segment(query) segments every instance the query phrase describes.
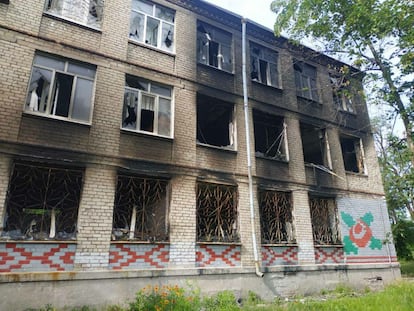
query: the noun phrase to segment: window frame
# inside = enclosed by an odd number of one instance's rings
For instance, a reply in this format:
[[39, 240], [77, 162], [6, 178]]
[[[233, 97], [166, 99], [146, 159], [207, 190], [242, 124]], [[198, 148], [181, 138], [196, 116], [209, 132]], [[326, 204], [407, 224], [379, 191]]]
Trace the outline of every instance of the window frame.
[[[233, 47], [234, 45], [233, 34], [227, 31], [209, 24], [199, 20], [197, 22], [197, 62], [206, 66], [210, 67], [226, 72], [230, 73], [234, 73], [234, 56]], [[217, 56], [211, 56], [210, 46], [210, 42], [213, 42], [217, 47]], [[229, 53], [227, 63], [225, 60], [227, 56], [223, 54], [226, 48]], [[223, 42], [225, 37], [229, 38], [230, 43]], [[217, 65], [214, 65], [216, 61]]]
[[[96, 77], [97, 67], [95, 65], [80, 61], [71, 59], [57, 55], [49, 54], [41, 52], [36, 52], [34, 56], [28, 88], [27, 94], [23, 109], [24, 113], [36, 115], [52, 119], [64, 120], [65, 121], [90, 125], [92, 119], [94, 107], [96, 83]], [[89, 115], [88, 120], [76, 118], [73, 117], [75, 103], [78, 84], [78, 80], [88, 80], [93, 85], [87, 90], [90, 91]], [[67, 77], [72, 77], [73, 80], [71, 85], [69, 105], [66, 117], [56, 114], [57, 107], [59, 103], [56, 102], [59, 95], [59, 75]], [[36, 69], [50, 72], [51, 74], [50, 82], [48, 87], [47, 94], [44, 94], [39, 98], [36, 91], [37, 100], [38, 104], [33, 107], [34, 91], [36, 90], [31, 87], [34, 82], [37, 86], [39, 80], [32, 80]], [[63, 70], [39, 64], [36, 64], [36, 58], [37, 56], [64, 63]], [[68, 71], [70, 65], [82, 67], [88, 71], [93, 70], [93, 79], [89, 76]], [[40, 111], [39, 106], [46, 95], [47, 99], [44, 103], [44, 111]], [[53, 111], [51, 110], [53, 106]]]
[[[134, 4], [131, 5], [131, 9], [129, 29], [129, 33], [128, 37], [131, 41], [139, 43], [149, 47], [169, 53], [175, 53], [176, 46], [175, 43], [176, 28], [175, 25], [176, 11], [168, 7], [146, 0], [132, 0], [132, 2], [136, 2], [137, 4], [140, 2], [152, 6], [152, 12], [151, 14], [147, 12], [134, 8]], [[158, 21], [157, 38], [156, 45], [149, 43], [147, 28], [150, 20], [154, 20]], [[134, 17], [141, 15], [143, 15], [144, 18], [141, 32], [143, 37], [142, 40], [133, 38], [138, 34], [138, 28], [141, 28], [141, 26], [135, 27], [135, 36], [132, 30]], [[174, 13], [172, 18], [173, 22], [167, 20], [157, 16], [157, 8], [165, 9]], [[163, 31], [165, 25], [166, 25], [172, 28], [172, 34], [170, 38], [171, 28], [168, 32], [166, 37], [163, 42]], [[171, 48], [167, 45], [170, 44]]]
[[[87, 21], [82, 21], [59, 13], [53, 12], [53, 7], [56, 2], [61, 1], [75, 1], [73, 0], [46, 0], [44, 6], [44, 12], [49, 15], [54, 16], [83, 26], [99, 30], [101, 29], [103, 17], [103, 13], [105, 4], [104, 0], [89, 0], [89, 6], [87, 10], [87, 14], [83, 17]], [[96, 17], [96, 22], [89, 22], [90, 16]], [[91, 13], [93, 9], [96, 16]], [[99, 20], [98, 17], [99, 13], [101, 15]], [[95, 5], [95, 7], [92, 6]]]
[[[314, 165], [318, 166], [320, 165], [325, 167], [331, 170], [333, 169], [331, 151], [330, 153], [330, 148], [327, 130], [328, 129], [324, 128], [305, 123], [300, 123], [300, 131], [302, 143], [303, 155], [305, 165]], [[317, 138], [319, 141], [319, 148], [321, 160], [322, 163], [317, 163], [309, 162], [305, 159], [305, 155], [310, 153], [305, 151], [306, 146], [303, 137], [305, 132], [310, 133], [309, 129], [319, 132], [317, 133], [318, 137]]]
[[[251, 80], [258, 83], [269, 86], [277, 88], [281, 88], [280, 85], [279, 60], [279, 52], [266, 47], [250, 41], [250, 50], [249, 48], [250, 56], [250, 66]], [[263, 76], [262, 69], [262, 65], [264, 62], [266, 65], [266, 72]], [[276, 76], [272, 76], [272, 65], [275, 67], [274, 71], [276, 72]], [[253, 70], [256, 65], [257, 71], [256, 74]], [[264, 76], [265, 76], [266, 81], [262, 81]], [[253, 52], [256, 48], [259, 52]], [[273, 61], [269, 59], [273, 57]]]
[[[367, 175], [367, 168], [364, 149], [363, 144], [362, 138], [354, 136], [344, 134], [340, 134], [339, 138], [340, 140], [340, 144], [344, 166], [345, 172], [359, 174], [363, 175]], [[353, 161], [355, 161], [355, 167], [357, 171], [353, 169], [349, 169], [349, 166], [347, 164], [345, 152], [344, 140], [348, 140], [348, 144], [351, 141], [353, 145], [353, 150], [349, 152], [353, 154]]]
[[330, 79], [332, 87], [333, 102], [336, 108], [340, 111], [347, 112], [347, 113], [356, 114], [354, 106], [352, 93], [350, 91], [350, 81], [342, 77], [337, 76], [333, 75], [330, 75]]
[[302, 61], [294, 60], [293, 67], [294, 67], [294, 71], [296, 88], [296, 92], [297, 96], [316, 102], [319, 102], [318, 86], [317, 79], [318, 76], [317, 71], [317, 67], [309, 64]]
[[[121, 123], [121, 130], [124, 130], [139, 133], [161, 137], [173, 138], [174, 120], [174, 89], [172, 86], [160, 83], [136, 76], [132, 75], [126, 74], [125, 79], [123, 109]], [[141, 129], [141, 125], [142, 107], [144, 104], [142, 99], [144, 95], [148, 98], [154, 98], [153, 104], [154, 108], [152, 127], [153, 125], [152, 131]], [[131, 107], [126, 103], [128, 102], [126, 95], [129, 90], [130, 93], [137, 93], [138, 97], [134, 99], [137, 101], [135, 115], [135, 128], [124, 127], [124, 124], [127, 117], [125, 112], [129, 109], [125, 110], [125, 106]], [[169, 101], [169, 111], [170, 115], [169, 122], [169, 135], [160, 134], [160, 119], [162, 112], [160, 110], [160, 98]], [[128, 76], [139, 81], [147, 84], [147, 91], [132, 87], [126, 85]], [[160, 86], [170, 89], [171, 97], [161, 95], [157, 93], [153, 93], [152, 88], [154, 86]]]

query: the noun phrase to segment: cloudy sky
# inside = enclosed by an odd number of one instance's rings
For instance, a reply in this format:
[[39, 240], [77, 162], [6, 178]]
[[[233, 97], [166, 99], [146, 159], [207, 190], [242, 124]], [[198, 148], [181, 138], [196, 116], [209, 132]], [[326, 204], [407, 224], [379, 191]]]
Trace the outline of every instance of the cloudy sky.
[[249, 19], [254, 21], [268, 28], [273, 29], [274, 19], [275, 21], [275, 15], [270, 9], [270, 5], [273, 0], [206, 0], [206, 1], [242, 16]]

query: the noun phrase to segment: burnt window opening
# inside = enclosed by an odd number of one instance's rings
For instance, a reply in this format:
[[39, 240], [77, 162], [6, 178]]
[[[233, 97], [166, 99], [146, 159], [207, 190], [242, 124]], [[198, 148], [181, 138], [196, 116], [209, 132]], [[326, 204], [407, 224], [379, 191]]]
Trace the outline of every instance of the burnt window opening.
[[220, 147], [228, 147], [234, 149], [235, 144], [234, 137], [235, 139], [234, 113], [233, 115], [234, 105], [214, 98], [198, 94], [197, 99], [197, 142], [200, 143]]
[[261, 238], [263, 244], [295, 243], [295, 232], [293, 222], [292, 210], [293, 206], [291, 193], [287, 192], [270, 191], [266, 190], [261, 190], [259, 193], [259, 205], [261, 228]]
[[253, 43], [251, 41], [250, 46], [250, 62], [251, 68], [250, 67], [251, 80], [259, 82], [263, 84], [276, 87], [279, 86], [278, 59], [278, 53], [269, 49]]
[[254, 135], [255, 141], [255, 154], [258, 156], [285, 161], [289, 161], [286, 130], [286, 125], [284, 122], [282, 117], [275, 116], [261, 112], [257, 110], [253, 110]]
[[296, 88], [297, 96], [298, 96], [317, 102], [319, 101], [317, 86], [317, 72], [316, 67], [310, 65], [300, 61], [294, 60], [294, 68]]
[[155, 242], [168, 241], [169, 237], [168, 222], [168, 181], [160, 179], [119, 175], [117, 179], [117, 186], [115, 198], [113, 223], [112, 240], [133, 240]]
[[136, 41], [170, 52], [174, 52], [174, 40], [175, 28], [174, 24], [175, 18], [175, 11], [169, 8], [144, 0], [132, 0], [132, 8], [130, 20], [129, 39]]
[[172, 137], [172, 87], [126, 74], [123, 112], [121, 129], [125, 129], [140, 132], [145, 132], [163, 136]]
[[237, 216], [238, 216], [237, 207], [238, 195], [236, 186], [221, 185], [206, 183], [198, 183], [196, 193], [197, 191], [197, 241], [202, 242], [239, 242], [240, 240], [238, 231]]
[[0, 239], [25, 240], [75, 240], [77, 231], [77, 221], [83, 177], [83, 171], [75, 169], [69, 169], [16, 163], [13, 168], [6, 199], [6, 211], [4, 219], [4, 228]]
[[8, 4], [11, 2], [8, 0], [0, 0], [0, 3]]
[[350, 88], [350, 81], [343, 77], [339, 77], [331, 75], [330, 78], [332, 87], [333, 95], [333, 100], [334, 104], [339, 110], [348, 112], [353, 113], [355, 112], [353, 105], [352, 96]]
[[340, 141], [342, 152], [345, 169], [346, 171], [358, 173], [362, 174], [365, 173], [364, 160], [364, 156], [362, 144], [360, 138], [353, 137], [347, 136], [341, 136]]
[[300, 126], [302, 143], [304, 160], [306, 164], [311, 164], [324, 166], [330, 169], [332, 169], [331, 159], [329, 151], [329, 148], [326, 130], [310, 125], [305, 124], [301, 124]]
[[44, 116], [86, 123], [90, 123], [92, 109], [96, 67], [92, 65], [75, 61], [60, 57], [41, 53], [35, 55], [25, 106], [25, 111], [31, 113]]
[[104, 0], [46, 0], [46, 6], [45, 11], [52, 14], [74, 21], [81, 24], [87, 25], [93, 27], [100, 28], [103, 15]]
[[310, 208], [312, 227], [313, 233], [313, 237], [315, 245], [334, 245], [341, 244], [341, 239], [339, 233], [339, 228], [338, 213], [335, 198], [314, 197], [310, 197]]
[[198, 62], [207, 65], [229, 72], [233, 72], [232, 47], [232, 35], [227, 32], [202, 22], [198, 21], [197, 26], [197, 56]]

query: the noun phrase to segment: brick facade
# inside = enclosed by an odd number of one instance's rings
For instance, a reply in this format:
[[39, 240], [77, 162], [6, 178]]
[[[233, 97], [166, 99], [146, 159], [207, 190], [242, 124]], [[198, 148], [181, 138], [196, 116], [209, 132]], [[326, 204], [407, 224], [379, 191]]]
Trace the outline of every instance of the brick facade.
[[[278, 52], [278, 76], [280, 87], [271, 87], [248, 78], [250, 143], [253, 184], [253, 215], [250, 209], [242, 79], [241, 18], [201, 1], [177, 0], [155, 0], [155, 4], [171, 8], [175, 13], [172, 51], [166, 51], [128, 38], [131, 9], [131, 1], [105, 0], [101, 25], [93, 27], [45, 12], [43, 1], [28, 0], [0, 4], [0, 71], [0, 98], [3, 105], [0, 114], [0, 217], [3, 231], [0, 242], [0, 273], [22, 272], [69, 271], [84, 273], [103, 271], [111, 278], [125, 270], [144, 272], [153, 269], [168, 273], [176, 271], [195, 271], [194, 275], [202, 274], [204, 269], [223, 271], [239, 268], [253, 273], [257, 263], [269, 270], [279, 267], [301, 268], [329, 264], [336, 265], [396, 262], [394, 244], [378, 245], [390, 231], [386, 206], [382, 201], [383, 190], [372, 137], [366, 125], [369, 121], [365, 103], [357, 94], [355, 114], [339, 112], [334, 106], [327, 64], [343, 65], [326, 56], [310, 57], [312, 50], [301, 51], [289, 46], [285, 38], [276, 38], [269, 30], [247, 21], [247, 46], [251, 41]], [[68, 169], [75, 167], [84, 171], [76, 224], [76, 241], [34, 241], [13, 241], [5, 230], [7, 221], [9, 178], [16, 162]], [[65, 117], [29, 112], [27, 108], [33, 60], [39, 51], [77, 63], [88, 63], [97, 69], [93, 83], [90, 122], [76, 122]], [[117, 176], [119, 173], [168, 180], [166, 241], [113, 241], [113, 219], [117, 185]], [[171, 87], [171, 136], [142, 131], [122, 130], [126, 84], [126, 74]], [[226, 230], [236, 230], [239, 241], [222, 243], [197, 241], [197, 205], [196, 186], [199, 181], [215, 184], [231, 185], [237, 188], [237, 218], [231, 229], [218, 227], [216, 235], [223, 238]], [[293, 201], [294, 242], [277, 245], [262, 243], [257, 189], [291, 192]], [[232, 135], [232, 148], [202, 144], [198, 140], [197, 99], [200, 94], [226, 103], [234, 107], [229, 131]], [[255, 156], [253, 109], [280, 117], [286, 125], [288, 161]], [[197, 62], [197, 21], [201, 21], [232, 35], [232, 73], [212, 66]], [[322, 247], [314, 243], [309, 203], [309, 195], [334, 198], [337, 206], [342, 246]], [[326, 129], [332, 168], [331, 173], [305, 162], [300, 128], [302, 123]], [[316, 67], [319, 102], [312, 102], [297, 96], [293, 64], [298, 58]], [[339, 137], [342, 133], [356, 135], [363, 141], [365, 174], [345, 172]], [[22, 216], [40, 215], [52, 218], [49, 207], [40, 212], [35, 208], [26, 212], [23, 206]], [[26, 231], [18, 234], [31, 234], [37, 220]], [[51, 236], [53, 220], [46, 222]], [[370, 237], [360, 237], [361, 227]], [[163, 95], [153, 93], [155, 103]], [[135, 92], [144, 92], [135, 86]], [[134, 230], [120, 228], [128, 233]], [[253, 237], [258, 245], [255, 251]]]

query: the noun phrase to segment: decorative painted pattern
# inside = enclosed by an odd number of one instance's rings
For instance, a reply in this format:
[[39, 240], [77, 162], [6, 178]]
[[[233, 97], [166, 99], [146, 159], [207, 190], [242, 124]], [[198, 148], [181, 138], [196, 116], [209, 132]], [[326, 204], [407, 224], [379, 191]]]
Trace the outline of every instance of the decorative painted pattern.
[[158, 268], [160, 269], [168, 267], [169, 257], [169, 245], [165, 244], [111, 244], [109, 256], [109, 269], [137, 269]]
[[398, 260], [396, 256], [347, 256], [346, 258], [346, 262], [347, 264], [376, 263], [381, 263], [398, 262]]
[[317, 247], [316, 245], [315, 250], [315, 260], [317, 264], [337, 264], [344, 263], [344, 252], [343, 248], [337, 247]]
[[298, 265], [298, 246], [262, 246], [262, 265], [267, 267], [271, 266], [280, 265]]
[[199, 267], [237, 267], [241, 266], [241, 247], [237, 245], [207, 245], [203, 244], [201, 245], [197, 245], [196, 250], [196, 265]]
[[0, 243], [0, 272], [29, 272], [52, 271], [68, 271], [73, 270], [76, 245], [74, 244], [54, 243], [50, 244], [20, 243]]

